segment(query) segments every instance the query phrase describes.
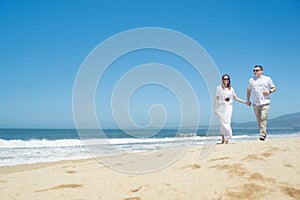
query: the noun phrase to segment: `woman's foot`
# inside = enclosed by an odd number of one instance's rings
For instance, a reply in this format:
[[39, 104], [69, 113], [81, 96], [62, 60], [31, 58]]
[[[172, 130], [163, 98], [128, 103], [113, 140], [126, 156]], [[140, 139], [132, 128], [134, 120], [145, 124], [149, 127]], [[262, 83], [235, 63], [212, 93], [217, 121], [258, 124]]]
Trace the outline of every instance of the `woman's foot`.
[[229, 140], [227, 139], [225, 139], [225, 144], [228, 144]]
[[222, 143], [220, 144], [224, 144], [225, 140], [224, 135], [222, 135]]

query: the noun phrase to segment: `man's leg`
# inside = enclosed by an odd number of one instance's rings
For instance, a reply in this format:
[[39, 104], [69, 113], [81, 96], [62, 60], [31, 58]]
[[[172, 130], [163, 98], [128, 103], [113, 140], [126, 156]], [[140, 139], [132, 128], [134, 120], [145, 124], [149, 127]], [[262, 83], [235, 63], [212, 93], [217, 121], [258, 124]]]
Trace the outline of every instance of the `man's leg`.
[[254, 110], [256, 117], [258, 125], [258, 128], [261, 129], [261, 107], [260, 106], [256, 106], [255, 108], [254, 106]]
[[269, 112], [270, 105], [265, 105], [261, 107], [261, 111], [260, 126], [260, 135], [266, 137], [267, 133], [266, 131], [267, 125], [268, 112]]

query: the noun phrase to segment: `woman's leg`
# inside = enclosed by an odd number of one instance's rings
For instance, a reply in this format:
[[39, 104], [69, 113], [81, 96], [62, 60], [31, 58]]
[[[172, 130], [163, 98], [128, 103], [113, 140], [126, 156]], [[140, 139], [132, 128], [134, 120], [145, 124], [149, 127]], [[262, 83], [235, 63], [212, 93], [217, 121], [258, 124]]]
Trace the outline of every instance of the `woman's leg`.
[[225, 140], [225, 138], [223, 134], [222, 136], [222, 144], [224, 144]]
[[224, 133], [225, 131], [225, 143], [228, 143], [229, 139], [232, 138], [232, 130], [231, 125], [232, 109], [232, 104], [227, 104], [225, 107], [224, 117], [223, 121], [223, 125], [225, 130]]

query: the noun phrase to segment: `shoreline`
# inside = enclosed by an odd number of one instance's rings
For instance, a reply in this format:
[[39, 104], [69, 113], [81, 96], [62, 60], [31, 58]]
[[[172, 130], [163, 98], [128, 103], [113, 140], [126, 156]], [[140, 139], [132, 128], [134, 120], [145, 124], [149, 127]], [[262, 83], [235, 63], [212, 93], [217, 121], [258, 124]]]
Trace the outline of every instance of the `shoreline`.
[[[102, 164], [97, 160], [93, 158], [74, 160], [70, 160], [0, 167], [0, 192], [4, 199], [41, 199], [45, 198], [68, 199], [134, 199], [138, 200], [151, 199], [264, 199], [300, 199], [300, 161], [298, 157], [300, 150], [300, 137], [290, 138], [269, 139], [263, 142], [257, 140], [216, 145], [204, 159], [199, 159], [200, 146], [192, 146], [179, 158], [172, 164], [157, 171], [149, 173], [136, 174], [120, 172]], [[117, 160], [115, 166], [129, 166], [135, 163], [123, 159], [126, 155], [113, 157]], [[161, 150], [158, 155], [164, 159], [167, 154]], [[142, 159], [147, 154], [139, 153]]]
[[[123, 153], [119, 155], [109, 155], [98, 158], [96, 158], [92, 156], [87, 158], [69, 159], [65, 159], [53, 161], [45, 162], [26, 163], [24, 164], [10, 165], [0, 166], [0, 174], [5, 174], [4, 171], [7, 171], [8, 168], [11, 168], [12, 173], [16, 172], [20, 172], [17, 170], [25, 171], [23, 170], [30, 169], [37, 169], [59, 164], [63, 164], [67, 162], [70, 162], [79, 163], [88, 161], [93, 160], [97, 161], [97, 160], [108, 157], [108, 158], [113, 157], [122, 157]], [[272, 140], [292, 139], [296, 138], [300, 140], [300, 135], [297, 134], [297, 136], [293, 136], [285, 138], [277, 137], [279, 138], [275, 137], [270, 138], [265, 141], [259, 141], [259, 139], [241, 140], [239, 141], [232, 139], [229, 142], [229, 144], [221, 144], [220, 141], [220, 137], [219, 140], [212, 146], [214, 147], [210, 149], [210, 153], [208, 153], [208, 155], [200, 159], [206, 159], [209, 155], [214, 149], [215, 148], [220, 145], [221, 146], [231, 145], [243, 143], [254, 142], [256, 141], [261, 143], [270, 141], [271, 140]], [[205, 145], [206, 144], [191, 144], [190, 146], [186, 148], [186, 152], [190, 149], [198, 148], [199, 152]], [[137, 152], [132, 153], [134, 154], [139, 154], [164, 151], [165, 150], [143, 150], [145, 151]], [[257, 138], [259, 137], [254, 136]], [[127, 153], [123, 154], [126, 155]]]
[[[76, 161], [92, 159], [97, 159], [88, 152], [87, 148], [86, 151], [89, 155], [88, 157], [77, 158], [67, 159], [62, 158], [60, 159], [48, 161], [39, 161], [33, 162], [8, 165], [0, 165], [0, 174], [1, 172], [1, 168], [6, 167], [16, 167], [22, 165], [22, 166], [33, 165], [37, 164], [41, 165], [49, 163], [49, 164], [54, 163], [66, 161]], [[206, 139], [206, 143], [202, 143], [204, 140], [198, 140], [195, 138], [188, 148], [186, 149], [191, 148], [196, 146], [201, 147], [205, 146], [207, 142], [208, 143], [216, 143], [213, 145], [220, 145], [221, 138], [220, 136], [216, 136], [212, 135], [214, 136], [207, 136], [209, 137], [216, 138], [211, 140], [207, 140]], [[254, 135], [248, 136], [248, 138], [244, 139], [244, 135], [234, 135], [232, 139], [231, 138], [229, 143], [233, 144], [234, 143], [240, 143], [254, 141], [258, 140], [258, 138], [257, 134]], [[300, 132], [296, 132], [298, 133], [292, 133], [285, 135], [269, 135], [267, 140], [281, 139], [288, 138], [295, 138], [300, 137]], [[139, 153], [155, 151], [160, 151], [158, 150], [140, 150], [142, 151], [138, 152], [133, 151], [133, 153]], [[108, 154], [103, 156], [104, 157], [108, 157], [115, 156], [115, 154]], [[81, 148], [85, 148], [83, 144], [82, 144]], [[184, 139], [184, 137], [181, 138]]]

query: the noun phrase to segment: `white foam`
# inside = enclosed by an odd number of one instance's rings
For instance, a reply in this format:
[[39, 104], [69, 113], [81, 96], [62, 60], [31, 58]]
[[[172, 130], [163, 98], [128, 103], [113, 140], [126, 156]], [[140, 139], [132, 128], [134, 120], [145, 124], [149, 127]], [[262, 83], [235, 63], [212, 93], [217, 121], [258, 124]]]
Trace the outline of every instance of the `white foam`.
[[64, 160], [74, 160], [79, 159], [90, 158], [92, 157], [87, 150], [82, 147], [52, 147], [48, 148], [28, 148], [25, 150], [21, 148], [0, 149], [0, 166], [12, 166], [22, 164], [28, 164], [44, 162], [48, 162]]
[[78, 146], [82, 146], [82, 144], [80, 140], [76, 139], [71, 139], [53, 140], [48, 140], [44, 139], [40, 140], [30, 140], [26, 141], [22, 140], [4, 140], [0, 139], [0, 148], [32, 148], [51, 147], [59, 147]]
[[182, 137], [183, 138], [175, 138], [177, 139], [171, 138], [126, 138], [104, 139], [90, 139], [86, 140], [72, 139], [49, 140], [44, 139], [40, 140], [30, 140], [26, 141], [22, 140], [6, 140], [0, 139], [0, 148], [35, 148], [58, 147], [64, 147], [81, 146], [86, 145], [109, 144], [117, 145], [128, 144], [139, 144], [162, 143], [167, 143], [185, 141], [190, 141], [193, 139], [190, 137], [186, 138]]

